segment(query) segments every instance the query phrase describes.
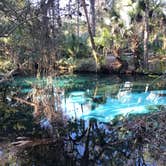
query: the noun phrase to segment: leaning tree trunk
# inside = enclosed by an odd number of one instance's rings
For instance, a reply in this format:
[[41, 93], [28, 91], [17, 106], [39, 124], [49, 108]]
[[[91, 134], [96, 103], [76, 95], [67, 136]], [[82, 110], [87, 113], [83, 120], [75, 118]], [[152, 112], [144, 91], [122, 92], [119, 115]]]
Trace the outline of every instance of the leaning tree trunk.
[[98, 56], [97, 58], [96, 48], [93, 36], [92, 31], [90, 24], [90, 23], [87, 10], [85, 0], [82, 0], [82, 5], [85, 13], [86, 21], [87, 19], [88, 32], [90, 37], [90, 41], [91, 43], [93, 56], [95, 60], [96, 66], [96, 73], [99, 67]]
[[144, 39], [143, 43], [144, 53], [143, 57], [144, 55], [143, 59], [144, 57], [144, 65], [145, 69], [149, 70], [148, 69], [148, 47], [149, 33], [149, 18], [148, 20], [149, 12], [149, 4], [147, 0], [145, 11], [144, 14]]

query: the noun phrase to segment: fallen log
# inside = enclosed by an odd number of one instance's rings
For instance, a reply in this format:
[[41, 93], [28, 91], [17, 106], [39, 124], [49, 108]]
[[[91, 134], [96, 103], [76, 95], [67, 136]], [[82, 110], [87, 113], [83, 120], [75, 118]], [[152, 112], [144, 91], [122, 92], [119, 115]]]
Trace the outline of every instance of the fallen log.
[[39, 115], [41, 108], [38, 103], [30, 102], [26, 100], [16, 97], [13, 97], [11, 98], [23, 104], [26, 104], [31, 106], [34, 107], [34, 113], [33, 113], [35, 117]]
[[11, 98], [21, 103], [29, 105], [33, 107], [37, 106], [36, 105], [35, 103], [31, 102], [28, 101], [17, 97], [13, 97]]

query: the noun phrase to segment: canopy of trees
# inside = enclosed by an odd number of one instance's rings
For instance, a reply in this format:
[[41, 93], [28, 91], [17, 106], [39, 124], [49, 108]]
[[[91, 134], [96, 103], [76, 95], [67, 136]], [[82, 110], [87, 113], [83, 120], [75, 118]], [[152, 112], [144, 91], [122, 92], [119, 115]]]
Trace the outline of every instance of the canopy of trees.
[[114, 56], [118, 61], [124, 65], [129, 54], [134, 58], [134, 70], [149, 71], [149, 60], [156, 56], [165, 56], [166, 52], [166, 10], [165, 12], [166, 2], [163, 0], [126, 0], [128, 1], [120, 0], [121, 1], [113, 0], [70, 0], [63, 2], [59, 0], [2, 0], [0, 3], [0, 58], [9, 60], [14, 67], [23, 66], [31, 72], [37, 70], [41, 72], [48, 73], [54, 72], [59, 66], [60, 63], [63, 70], [65, 67], [73, 69], [75, 65], [77, 65], [79, 59], [91, 57], [94, 59], [96, 71], [100, 70], [104, 62], [106, 56]]

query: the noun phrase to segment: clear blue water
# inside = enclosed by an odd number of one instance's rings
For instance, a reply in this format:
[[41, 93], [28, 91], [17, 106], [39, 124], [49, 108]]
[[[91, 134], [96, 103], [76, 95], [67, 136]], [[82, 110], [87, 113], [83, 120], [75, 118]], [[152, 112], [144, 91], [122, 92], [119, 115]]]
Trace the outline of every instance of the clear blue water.
[[[102, 75], [73, 75], [71, 76], [65, 76], [53, 79], [53, 83], [54, 87], [59, 87], [64, 90], [64, 94], [62, 97], [62, 108], [64, 115], [70, 119], [82, 119], [84, 120], [95, 119], [102, 122], [109, 122], [119, 115], [126, 116], [130, 114], [144, 114], [153, 111], [157, 110], [159, 105], [166, 105], [166, 89], [165, 84], [166, 82], [165, 77], [158, 78], [146, 77], [125, 77]], [[16, 80], [16, 85], [20, 85], [22, 93], [26, 93], [31, 91], [31, 85], [35, 84], [45, 86], [48, 80], [44, 78], [43, 79], [29, 78], [24, 78]]]
[[[97, 119], [103, 122], [108, 122], [115, 118], [116, 116], [121, 115], [125, 116], [131, 114], [142, 114], [147, 113], [152, 110], [157, 110], [157, 107], [155, 106], [162, 105], [166, 105], [166, 97], [162, 97], [158, 95], [161, 94], [166, 93], [166, 91], [162, 90], [163, 91], [155, 91], [138, 93], [134, 93], [126, 94], [122, 96], [119, 98], [110, 98], [112, 97], [107, 98], [106, 103], [104, 104], [102, 104], [95, 108], [94, 110], [87, 114], [84, 114], [80, 117], [83, 119], [88, 119], [92, 118]], [[152, 106], [154, 107], [149, 107]]]

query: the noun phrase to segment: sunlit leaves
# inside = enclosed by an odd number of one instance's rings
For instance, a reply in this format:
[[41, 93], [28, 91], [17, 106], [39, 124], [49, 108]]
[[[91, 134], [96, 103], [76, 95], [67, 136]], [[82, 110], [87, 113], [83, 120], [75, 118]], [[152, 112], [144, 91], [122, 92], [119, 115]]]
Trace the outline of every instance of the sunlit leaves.
[[101, 28], [99, 32], [99, 35], [94, 38], [96, 45], [103, 46], [104, 47], [108, 47], [110, 44], [111, 38], [111, 34], [109, 29], [105, 27], [103, 28]]

